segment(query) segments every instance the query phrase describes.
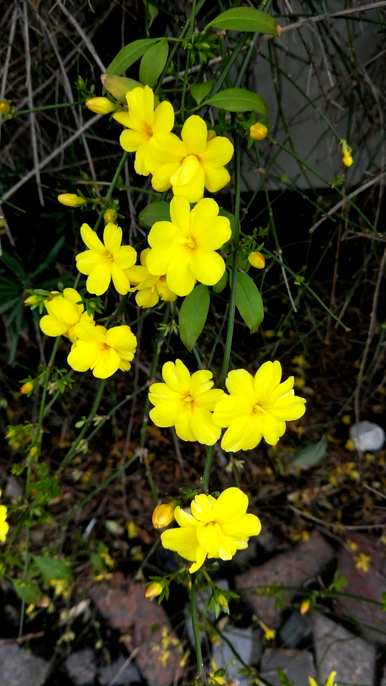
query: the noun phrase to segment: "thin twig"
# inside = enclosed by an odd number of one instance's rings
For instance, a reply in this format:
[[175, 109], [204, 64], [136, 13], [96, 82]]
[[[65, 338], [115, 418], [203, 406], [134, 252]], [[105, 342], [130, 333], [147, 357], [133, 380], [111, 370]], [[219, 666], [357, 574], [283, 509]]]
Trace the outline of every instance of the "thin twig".
[[[39, 171], [49, 164], [53, 159], [68, 147], [87, 130], [93, 126], [100, 117], [100, 115], [96, 115], [86, 123], [77, 131], [65, 141], [43, 160], [39, 162]], [[5, 202], [14, 195], [14, 193], [18, 190], [35, 175], [35, 168], [29, 172], [5, 193], [0, 199], [0, 204]]]
[[368, 11], [381, 8], [386, 6], [386, 0], [378, 0], [377, 2], [367, 3], [369, 4], [335, 12], [330, 14], [325, 14], [307, 18], [280, 28], [280, 35], [287, 32], [300, 29], [305, 26], [334, 18], [346, 16], [361, 12]]
[[95, 49], [93, 44], [90, 39], [83, 30], [75, 18], [67, 9], [60, 0], [56, 0], [56, 3], [60, 8], [67, 18], [69, 22], [73, 25], [76, 30], [81, 37], [90, 53], [93, 57], [99, 68], [101, 69], [102, 73], [106, 73], [106, 68], [103, 63], [100, 59]]

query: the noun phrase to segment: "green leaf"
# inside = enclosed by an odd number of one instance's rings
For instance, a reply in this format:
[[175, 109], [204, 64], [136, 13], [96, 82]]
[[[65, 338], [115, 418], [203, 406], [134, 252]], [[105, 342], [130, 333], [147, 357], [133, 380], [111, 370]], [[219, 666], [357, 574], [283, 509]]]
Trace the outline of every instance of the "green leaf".
[[148, 48], [141, 59], [139, 70], [139, 77], [141, 82], [151, 87], [154, 87], [163, 71], [166, 64], [169, 52], [168, 40], [163, 39]]
[[232, 8], [221, 13], [206, 26], [206, 30], [208, 27], [219, 29], [268, 34], [276, 36], [278, 33], [278, 25], [275, 19], [270, 15], [260, 10], [248, 7]]
[[147, 205], [139, 214], [139, 222], [149, 229], [155, 222], [162, 221], [170, 221], [170, 216], [169, 203], [162, 201], [154, 201]]
[[31, 277], [34, 278], [46, 269], [56, 258], [60, 252], [63, 246], [65, 241], [64, 237], [61, 236], [47, 256], [34, 272], [32, 273]]
[[291, 460], [291, 465], [302, 468], [307, 468], [312, 467], [320, 463], [325, 457], [327, 453], [327, 449], [328, 445], [326, 439], [323, 437], [317, 442], [306, 446], [295, 455]]
[[19, 598], [27, 604], [33, 604], [38, 602], [42, 595], [42, 593], [37, 583], [33, 582], [34, 581], [15, 580], [14, 585], [15, 591]]
[[68, 581], [71, 576], [71, 572], [69, 564], [67, 561], [61, 559], [48, 556], [33, 556], [34, 562], [43, 578], [47, 582], [53, 579], [61, 579]]
[[191, 87], [191, 95], [198, 106], [210, 92], [213, 86], [213, 81], [205, 81], [207, 82], [193, 84]]
[[210, 299], [208, 287], [200, 284], [185, 298], [179, 312], [179, 331], [181, 340], [189, 351], [192, 350], [197, 340], [202, 332], [205, 325], [209, 309]]
[[141, 58], [149, 47], [161, 39], [158, 38], [144, 38], [132, 42], [123, 47], [114, 58], [107, 69], [107, 74], [121, 74], [127, 70], [131, 65]]
[[266, 104], [260, 95], [247, 89], [241, 88], [230, 88], [220, 91], [206, 100], [203, 104], [211, 106], [231, 112], [236, 112], [255, 111], [266, 117], [268, 113], [268, 109]]
[[4, 264], [18, 277], [23, 284], [27, 283], [29, 279], [28, 275], [23, 268], [19, 261], [12, 256], [8, 252], [3, 251], [1, 255], [1, 259]]
[[256, 331], [263, 320], [264, 316], [264, 311], [262, 297], [256, 285], [249, 275], [243, 272], [239, 272], [235, 275], [236, 281], [236, 306], [242, 318], [252, 332]]
[[223, 275], [219, 281], [213, 286], [213, 291], [218, 294], [222, 292], [225, 288], [228, 280], [228, 275], [226, 270]]

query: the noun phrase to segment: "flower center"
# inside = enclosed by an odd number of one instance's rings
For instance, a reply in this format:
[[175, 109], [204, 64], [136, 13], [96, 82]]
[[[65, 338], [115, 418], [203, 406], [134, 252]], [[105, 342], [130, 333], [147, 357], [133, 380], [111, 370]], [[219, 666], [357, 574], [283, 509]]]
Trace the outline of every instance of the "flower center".
[[188, 236], [185, 241], [184, 244], [185, 247], [192, 251], [196, 249], [197, 249], [197, 243], [195, 239], [191, 236]]
[[252, 413], [253, 415], [264, 414], [266, 413], [266, 411], [259, 403], [255, 403], [255, 404], [252, 409]]
[[153, 130], [151, 126], [146, 122], [144, 122], [143, 125], [143, 132], [145, 136], [149, 139], [153, 136]]
[[114, 257], [111, 252], [106, 249], [103, 254], [103, 258], [106, 259], [104, 260], [111, 263], [114, 262]]
[[192, 409], [194, 405], [194, 398], [189, 394], [187, 394], [181, 398], [186, 407]]
[[106, 351], [110, 349], [110, 347], [107, 343], [101, 342], [100, 341], [98, 348], [99, 346], [100, 351], [102, 352]]

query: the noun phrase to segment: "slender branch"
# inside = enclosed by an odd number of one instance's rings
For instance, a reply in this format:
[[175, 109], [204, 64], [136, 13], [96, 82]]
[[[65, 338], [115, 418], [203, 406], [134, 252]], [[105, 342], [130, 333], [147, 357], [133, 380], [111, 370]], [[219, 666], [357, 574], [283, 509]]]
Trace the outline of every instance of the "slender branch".
[[338, 11], [330, 14], [318, 15], [314, 17], [307, 18], [292, 24], [290, 24], [284, 27], [280, 27], [280, 35], [287, 32], [303, 28], [304, 26], [321, 22], [329, 19], [347, 16], [361, 12], [368, 11], [381, 8], [386, 7], [386, 0], [379, 0], [376, 2], [368, 3], [367, 5], [363, 5], [359, 7], [349, 8], [345, 10]]

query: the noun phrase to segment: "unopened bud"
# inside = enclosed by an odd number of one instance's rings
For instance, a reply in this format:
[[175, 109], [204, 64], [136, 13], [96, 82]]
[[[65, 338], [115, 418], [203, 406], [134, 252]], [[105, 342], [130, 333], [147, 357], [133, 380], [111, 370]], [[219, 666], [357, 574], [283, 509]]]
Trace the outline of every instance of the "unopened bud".
[[250, 126], [249, 133], [250, 137], [254, 140], [259, 141], [263, 140], [267, 137], [268, 133], [268, 127], [263, 124], [259, 122], [257, 122]]
[[5, 99], [0, 99], [0, 114], [9, 114], [9, 113], [11, 110], [11, 105], [9, 101]]
[[163, 589], [163, 585], [159, 582], [151, 582], [151, 583], [147, 585], [145, 590], [145, 594], [144, 594], [146, 599], [151, 600], [157, 597], [162, 593]]
[[258, 251], [252, 251], [248, 256], [248, 261], [252, 267], [259, 269], [264, 269], [265, 265], [265, 257]]
[[345, 139], [340, 140], [341, 145], [342, 157], [342, 161], [343, 165], [347, 167], [351, 167], [353, 163], [352, 150], [352, 148], [350, 147]]
[[101, 115], [105, 115], [115, 111], [117, 108], [115, 104], [111, 102], [108, 98], [102, 97], [94, 97], [89, 99], [85, 102], [85, 106], [91, 111], [97, 114]]
[[136, 87], [141, 86], [140, 82], [133, 79], [116, 75], [104, 74], [101, 77], [101, 79], [104, 89], [115, 98], [121, 102], [126, 103], [126, 93]]
[[152, 516], [152, 523], [154, 528], [159, 529], [167, 527], [174, 519], [174, 505], [170, 503], [161, 503], [155, 507]]
[[301, 615], [304, 615], [308, 613], [310, 609], [311, 605], [309, 600], [303, 600], [300, 605], [299, 611]]
[[85, 204], [87, 200], [81, 196], [74, 194], [68, 193], [58, 194], [57, 198], [58, 202], [65, 206], [74, 208], [79, 207]]
[[24, 300], [24, 304], [27, 306], [34, 307], [38, 305], [39, 304], [39, 300], [38, 296], [34, 295], [30, 295]]
[[33, 390], [34, 387], [32, 382], [28, 381], [29, 382], [26, 382], [21, 386], [19, 390], [21, 395], [30, 395]]
[[110, 223], [115, 223], [117, 218], [117, 211], [113, 208], [109, 208], [104, 212], [103, 217], [105, 224]]

